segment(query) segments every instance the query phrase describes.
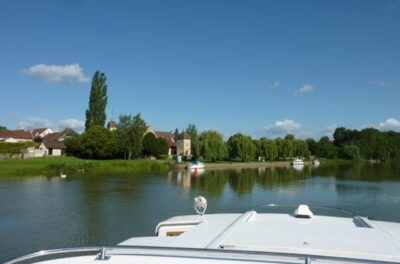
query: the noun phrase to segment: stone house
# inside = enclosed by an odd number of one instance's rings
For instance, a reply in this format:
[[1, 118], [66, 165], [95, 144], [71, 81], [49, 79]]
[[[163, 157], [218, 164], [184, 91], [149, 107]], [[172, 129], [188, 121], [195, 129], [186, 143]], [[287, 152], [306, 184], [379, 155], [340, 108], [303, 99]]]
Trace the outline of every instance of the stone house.
[[79, 134], [73, 130], [69, 128], [65, 128], [63, 131], [54, 133], [50, 133], [48, 134], [43, 138], [41, 143], [39, 147], [45, 154], [45, 155], [52, 156], [61, 156], [65, 154], [65, 151], [66, 147], [64, 143], [64, 139], [71, 136], [75, 136]]
[[176, 140], [173, 131], [156, 131], [149, 127], [146, 132], [145, 134], [149, 133], [153, 133], [154, 134], [156, 138], [164, 138], [166, 141], [169, 149], [168, 152], [168, 156], [183, 155], [187, 156], [191, 156], [191, 141], [189, 135], [185, 132], [179, 134]]

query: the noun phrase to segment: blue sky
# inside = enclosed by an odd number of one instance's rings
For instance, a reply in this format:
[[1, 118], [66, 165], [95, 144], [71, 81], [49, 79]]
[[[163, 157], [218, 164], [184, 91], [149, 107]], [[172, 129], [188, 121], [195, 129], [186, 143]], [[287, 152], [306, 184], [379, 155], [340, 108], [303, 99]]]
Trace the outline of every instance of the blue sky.
[[109, 101], [107, 107], [107, 117], [117, 119], [120, 114], [135, 114], [140, 112], [147, 123], [157, 130], [183, 129], [190, 123], [195, 123], [199, 130], [217, 129], [227, 137], [238, 131], [256, 137], [264, 136], [275, 137], [290, 133], [302, 138], [312, 136], [317, 138], [340, 126], [358, 129], [369, 126], [385, 130], [400, 130], [400, 0], [376, 1], [107, 1], [40, 1], [0, 1], [0, 124], [11, 129], [49, 126], [56, 130], [68, 125], [78, 130], [82, 128], [88, 103], [90, 80], [96, 70], [103, 71], [107, 77]]

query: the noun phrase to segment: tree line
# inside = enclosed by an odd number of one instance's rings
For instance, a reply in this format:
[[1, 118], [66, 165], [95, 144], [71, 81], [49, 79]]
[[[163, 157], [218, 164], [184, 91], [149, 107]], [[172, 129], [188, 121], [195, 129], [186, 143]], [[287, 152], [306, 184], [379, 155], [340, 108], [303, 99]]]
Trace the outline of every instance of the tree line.
[[[317, 140], [310, 138], [304, 140], [295, 138], [294, 135], [289, 134], [282, 138], [270, 139], [266, 138], [254, 139], [250, 136], [239, 133], [233, 135], [226, 142], [219, 131], [209, 130], [198, 133], [195, 124], [189, 124], [185, 131], [191, 138], [191, 158], [212, 161], [239, 161], [266, 160], [270, 161], [291, 159], [295, 157], [308, 158], [312, 156], [316, 158], [360, 160], [364, 159], [389, 160], [400, 160], [400, 133], [392, 131], [383, 132], [373, 128], [367, 128], [360, 131], [341, 127], [336, 129], [332, 140], [325, 136]], [[156, 137], [151, 133], [146, 133], [148, 126], [138, 113], [134, 116], [128, 115], [120, 115], [116, 130], [112, 131], [105, 128], [106, 115], [105, 111], [108, 98], [107, 93], [106, 76], [98, 70], [94, 75], [92, 81], [88, 108], [86, 114], [85, 132], [78, 136], [65, 140], [68, 154], [84, 158], [103, 159], [119, 158], [134, 159], [150, 156], [160, 158], [165, 157], [168, 153], [168, 146], [165, 139]], [[176, 139], [179, 133], [177, 128], [174, 132]]]

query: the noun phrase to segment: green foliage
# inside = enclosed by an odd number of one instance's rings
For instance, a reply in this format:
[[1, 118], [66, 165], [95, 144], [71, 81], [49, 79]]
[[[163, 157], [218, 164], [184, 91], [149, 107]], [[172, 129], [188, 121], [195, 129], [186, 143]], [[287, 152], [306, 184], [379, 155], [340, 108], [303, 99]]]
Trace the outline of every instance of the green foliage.
[[156, 138], [154, 134], [152, 133], [148, 133], [144, 136], [143, 141], [143, 155], [146, 156], [153, 156], [159, 158], [168, 154], [168, 146], [166, 140], [163, 138]]
[[335, 129], [334, 138], [334, 143], [339, 149], [339, 157], [347, 159], [362, 159], [389, 160], [393, 159], [396, 160], [400, 159], [400, 133], [394, 132], [395, 131], [382, 132], [374, 128], [366, 128], [360, 131], [347, 129], [343, 127]]
[[0, 126], [0, 130], [7, 130], [7, 127], [3, 126]]
[[265, 159], [270, 161], [275, 160], [278, 158], [278, 149], [277, 145], [275, 141], [264, 138], [262, 138], [258, 141], [257, 142], [257, 155], [265, 158]]
[[126, 160], [96, 160], [96, 161], [81, 159], [74, 157], [42, 157], [44, 158], [21, 159], [11, 159], [1, 160], [1, 165], [0, 176], [15, 176], [22, 175], [33, 176], [38, 175], [59, 176], [60, 172], [73, 175], [90, 173], [90, 175], [97, 174], [124, 173], [125, 174], [142, 172], [153, 173], [163, 171], [163, 172], [168, 171], [170, 165], [166, 162], [143, 160], [128, 161]]
[[254, 144], [250, 136], [246, 136], [239, 133], [238, 133], [229, 138], [228, 143], [228, 150], [230, 159], [234, 160], [247, 161], [254, 159], [256, 151], [255, 145]]
[[314, 154], [316, 153], [317, 149], [317, 142], [312, 138], [308, 138], [304, 141], [307, 143], [308, 150], [309, 148], [309, 153]]
[[18, 154], [21, 153], [21, 150], [26, 148], [31, 147], [37, 148], [39, 144], [35, 142], [31, 141], [26, 141], [28, 142], [10, 143], [4, 142], [0, 142], [0, 153]]
[[89, 102], [89, 107], [86, 111], [86, 117], [85, 130], [87, 130], [93, 126], [103, 126], [104, 128], [106, 117], [105, 111], [108, 99], [107, 95], [107, 91], [106, 78], [105, 74], [99, 71], [96, 71], [92, 79], [92, 81]]
[[344, 145], [343, 146], [343, 154], [344, 154], [346, 158], [350, 159], [355, 160], [355, 161], [360, 160], [361, 156], [360, 155], [360, 150], [358, 146], [354, 144], [348, 143], [350, 144]]
[[324, 136], [319, 140], [317, 144], [316, 151], [315, 155], [319, 157], [324, 158], [333, 159], [338, 157], [338, 150], [336, 146], [330, 141], [328, 137]]
[[75, 136], [68, 137], [64, 139], [64, 143], [66, 147], [66, 154], [70, 156], [74, 156], [79, 157], [81, 152], [81, 136], [79, 135]]
[[227, 158], [228, 150], [227, 152], [227, 147], [223, 140], [222, 136], [219, 132], [210, 130], [209, 130], [202, 132], [199, 138], [200, 152], [201, 156], [206, 160], [214, 161], [223, 160]]
[[293, 139], [294, 152], [294, 156], [300, 157], [309, 158], [310, 154], [310, 152], [308, 148], [308, 145], [306, 141], [302, 140], [295, 139], [294, 141]]
[[193, 124], [189, 124], [186, 130], [186, 133], [189, 134], [191, 141], [191, 151], [192, 155], [196, 160], [200, 155], [200, 147], [198, 135], [197, 129], [195, 125]]
[[118, 143], [115, 134], [111, 132], [107, 129], [101, 126], [93, 126], [83, 133], [80, 138], [80, 148], [79, 146], [80, 153], [80, 157], [94, 159], [109, 159], [114, 157], [118, 152]]
[[122, 151], [124, 154], [125, 159], [138, 158], [141, 156], [143, 149], [143, 138], [147, 128], [145, 121], [141, 118], [140, 113], [132, 117], [129, 115], [122, 115], [119, 117], [119, 121], [116, 134]]

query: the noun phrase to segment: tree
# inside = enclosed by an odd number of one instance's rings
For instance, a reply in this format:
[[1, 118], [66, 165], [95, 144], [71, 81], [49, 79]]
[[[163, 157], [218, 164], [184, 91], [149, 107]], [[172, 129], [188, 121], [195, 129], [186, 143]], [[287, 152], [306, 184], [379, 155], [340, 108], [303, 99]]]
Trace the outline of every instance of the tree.
[[143, 148], [143, 137], [147, 129], [145, 121], [141, 118], [140, 113], [132, 117], [129, 115], [121, 115], [119, 118], [119, 122], [117, 128], [117, 137], [120, 145], [123, 151], [125, 159], [138, 158], [141, 156]]
[[92, 79], [92, 81], [89, 102], [89, 106], [86, 112], [86, 117], [85, 130], [87, 130], [93, 126], [105, 126], [106, 115], [105, 111], [108, 99], [107, 95], [107, 91], [106, 78], [105, 74], [97, 70]]
[[321, 137], [317, 144], [317, 153], [316, 151], [317, 156], [325, 158], [337, 158], [338, 152], [337, 147], [331, 142], [327, 136], [323, 136], [325, 137]]
[[308, 148], [307, 142], [303, 140], [302, 140], [297, 139], [293, 141], [294, 149], [294, 156], [301, 157], [309, 158], [310, 154], [310, 152]]
[[168, 146], [166, 140], [163, 138], [156, 138], [154, 134], [152, 133], [148, 133], [144, 136], [143, 141], [143, 155], [146, 156], [153, 156], [159, 158], [163, 155], [167, 155], [168, 153]]
[[198, 135], [197, 129], [195, 125], [190, 123], [186, 129], [186, 133], [189, 134], [190, 140], [191, 138], [191, 151], [192, 155], [194, 158], [198, 158], [200, 155], [200, 149]]
[[176, 142], [177, 141], [179, 136], [179, 131], [177, 127], [174, 132], [174, 141]]
[[79, 150], [80, 152], [80, 156], [84, 158], [99, 159], [109, 159], [115, 157], [116, 153], [118, 153], [118, 143], [114, 134], [107, 129], [101, 126], [93, 126], [87, 130], [81, 135], [79, 144], [80, 144]]
[[312, 155], [316, 155], [317, 146], [317, 142], [312, 138], [307, 138], [305, 141], [307, 144], [309, 151]]
[[267, 160], [276, 160], [278, 156], [278, 149], [276, 144], [275, 141], [264, 138], [262, 138], [258, 141], [257, 146], [258, 144], [258, 156], [264, 157]]
[[207, 130], [207, 131], [202, 132], [199, 138], [200, 149], [200, 153], [203, 158], [207, 160], [213, 161], [222, 160], [226, 158], [227, 156], [227, 147], [223, 140], [222, 136], [219, 132], [211, 130]]
[[350, 143], [351, 144], [344, 145], [343, 148], [343, 152], [345, 156], [345, 158], [349, 158], [350, 159], [355, 160], [355, 161], [360, 159], [360, 151], [358, 146]]
[[234, 160], [237, 159], [243, 161], [249, 161], [253, 159], [254, 159], [256, 150], [255, 146], [250, 136], [246, 136], [239, 133], [238, 133], [229, 138], [228, 143], [228, 150], [230, 159]]
[[68, 137], [64, 139], [64, 143], [66, 147], [66, 154], [69, 155], [78, 157], [81, 156], [81, 136], [79, 135], [76, 136]]
[[7, 127], [3, 126], [0, 126], [0, 130], [7, 130]]

